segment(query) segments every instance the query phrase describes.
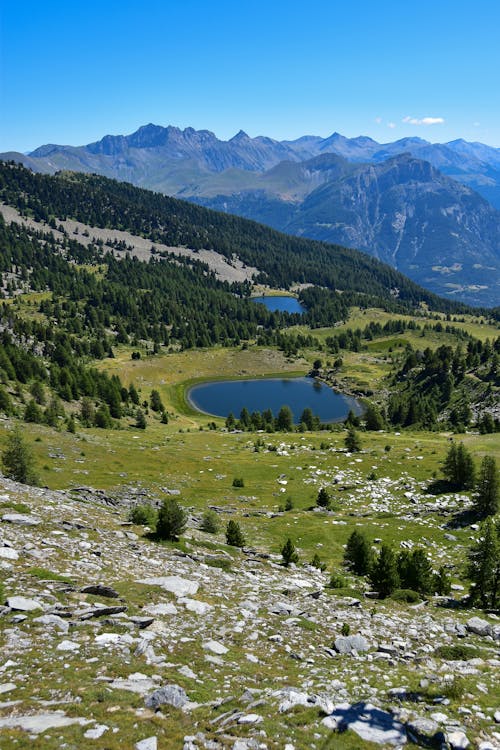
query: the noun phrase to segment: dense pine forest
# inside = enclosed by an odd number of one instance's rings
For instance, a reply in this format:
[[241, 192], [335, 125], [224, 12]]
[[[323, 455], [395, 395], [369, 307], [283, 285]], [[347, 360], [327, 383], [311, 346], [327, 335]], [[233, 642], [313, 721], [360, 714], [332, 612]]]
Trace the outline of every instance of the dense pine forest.
[[[444, 300], [420, 287], [393, 269], [357, 251], [325, 243], [291, 237], [254, 222], [214, 211], [99, 176], [70, 173], [62, 173], [52, 176], [33, 173], [19, 165], [3, 162], [0, 166], [0, 199], [27, 215], [56, 227], [56, 221], [70, 217], [96, 227], [108, 227], [123, 230], [172, 246], [212, 249], [230, 259], [236, 255], [246, 264], [257, 268], [260, 273], [257, 279], [273, 286], [287, 288], [293, 284], [307, 283], [351, 294], [362, 294], [366, 303], [389, 305], [410, 307], [424, 302], [434, 309], [447, 312], [467, 311], [465, 305]], [[356, 304], [352, 298], [347, 301]]]

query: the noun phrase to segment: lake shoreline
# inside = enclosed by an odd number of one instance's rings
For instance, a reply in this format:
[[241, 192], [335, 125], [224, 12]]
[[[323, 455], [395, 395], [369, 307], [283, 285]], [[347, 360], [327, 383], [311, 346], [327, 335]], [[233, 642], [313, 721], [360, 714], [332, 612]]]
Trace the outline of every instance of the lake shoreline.
[[[185, 399], [190, 409], [210, 417], [224, 419], [231, 413], [237, 418], [243, 408], [247, 408], [249, 412], [271, 410], [275, 416], [283, 405], [289, 406], [294, 414], [294, 424], [300, 424], [299, 416], [307, 407], [325, 424], [332, 424], [344, 421], [350, 409], [358, 416], [364, 412], [363, 405], [353, 395], [340, 391], [334, 390], [330, 385], [319, 379], [308, 375], [288, 376], [280, 376], [225, 377], [201, 380], [197, 383], [185, 384]], [[265, 396], [258, 392], [248, 393], [242, 397], [235, 388], [226, 388], [222, 391], [221, 386], [234, 386], [254, 383], [262, 387], [280, 385], [295, 392], [280, 394], [272, 393]], [[195, 398], [194, 393], [204, 390], [204, 397], [215, 398], [215, 405], [211, 407]], [[230, 399], [227, 408], [223, 410], [220, 399]], [[322, 398], [324, 402], [313, 404], [314, 400]], [[239, 400], [236, 406], [234, 399]], [[329, 401], [325, 405], [325, 398]]]

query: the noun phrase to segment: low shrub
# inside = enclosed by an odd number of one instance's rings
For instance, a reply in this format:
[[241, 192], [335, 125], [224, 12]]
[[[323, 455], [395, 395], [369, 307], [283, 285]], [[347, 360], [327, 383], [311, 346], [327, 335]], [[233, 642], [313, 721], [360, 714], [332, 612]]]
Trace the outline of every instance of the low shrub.
[[152, 528], [156, 527], [158, 516], [157, 510], [149, 504], [135, 505], [130, 511], [128, 520], [137, 525], [148, 526]]
[[391, 596], [392, 599], [399, 602], [410, 603], [416, 603], [420, 601], [420, 596], [417, 592], [410, 589], [396, 589]]

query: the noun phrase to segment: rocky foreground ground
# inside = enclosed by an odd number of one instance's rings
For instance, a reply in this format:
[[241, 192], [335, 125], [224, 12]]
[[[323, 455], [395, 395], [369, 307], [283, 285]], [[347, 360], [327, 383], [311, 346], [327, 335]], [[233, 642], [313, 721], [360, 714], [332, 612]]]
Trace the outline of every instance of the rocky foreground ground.
[[[107, 504], [98, 493], [57, 492], [23, 486], [0, 478], [0, 561], [4, 588], [0, 619], [0, 747], [181, 749], [352, 748], [399, 747], [411, 742], [428, 747], [500, 749], [500, 618], [437, 599], [413, 606], [338, 595], [327, 587], [328, 575], [308, 565], [283, 569], [278, 559], [256, 550], [231, 553], [213, 537], [189, 528], [183, 545], [158, 545], [126, 522], [126, 507]], [[443, 646], [464, 646], [462, 659], [443, 658]]]

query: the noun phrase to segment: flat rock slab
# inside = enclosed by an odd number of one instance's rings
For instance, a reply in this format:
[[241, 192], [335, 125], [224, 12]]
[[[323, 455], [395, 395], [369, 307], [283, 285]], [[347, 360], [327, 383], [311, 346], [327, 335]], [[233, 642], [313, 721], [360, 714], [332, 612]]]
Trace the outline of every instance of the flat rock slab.
[[153, 585], [158, 586], [171, 593], [179, 597], [191, 596], [196, 594], [199, 587], [199, 583], [177, 576], [159, 576], [161, 577], [156, 577], [138, 580], [137, 583], [141, 583], [147, 585]]
[[152, 625], [154, 621], [154, 617], [129, 616], [129, 621], [136, 625], [140, 629], [144, 629]]
[[0, 694], [5, 694], [3, 693], [9, 692], [17, 688], [16, 684], [12, 683], [2, 683], [4, 684], [0, 684]]
[[107, 725], [99, 724], [94, 727], [87, 730], [84, 734], [84, 738], [89, 739], [99, 739], [109, 728]]
[[212, 605], [205, 602], [200, 601], [185, 597], [179, 598], [179, 603], [183, 604], [187, 610], [194, 613], [198, 615], [205, 615], [212, 609]]
[[156, 690], [146, 698], [145, 703], [146, 707], [156, 710], [163, 705], [169, 705], [177, 708], [181, 708], [188, 702], [188, 698], [183, 688], [175, 684], [166, 685]]
[[153, 736], [148, 738], [141, 740], [134, 745], [134, 750], [157, 750], [157, 736]]
[[34, 618], [32, 622], [48, 627], [54, 627], [61, 631], [61, 632], [66, 633], [69, 631], [69, 623], [65, 620], [57, 615], [51, 614], [47, 614], [39, 617]]
[[127, 605], [119, 605], [121, 606], [101, 607], [96, 607], [96, 608], [84, 611], [78, 614], [78, 618], [81, 620], [85, 620], [95, 618], [106, 616], [110, 616], [122, 613], [127, 610]]
[[155, 683], [152, 679], [137, 672], [136, 674], [130, 675], [127, 679], [117, 678], [110, 683], [110, 687], [113, 689], [127, 690], [144, 696], [155, 688]]
[[224, 645], [219, 642], [211, 640], [203, 643], [203, 649], [210, 651], [215, 654], [220, 655], [227, 654], [228, 650]]
[[56, 650], [60, 651], [73, 652], [79, 651], [81, 647], [79, 643], [69, 640], [63, 640], [57, 645]]
[[89, 594], [102, 597], [109, 598], [119, 598], [119, 593], [112, 588], [108, 586], [98, 583], [100, 584], [90, 585], [85, 587], [81, 589], [81, 593]]
[[39, 734], [49, 729], [59, 728], [76, 724], [83, 726], [93, 722], [94, 721], [83, 718], [67, 717], [62, 710], [50, 713], [45, 713], [34, 715], [23, 715], [5, 718], [0, 718], [0, 728], [11, 729], [18, 728], [34, 734]]
[[256, 714], [246, 714], [238, 717], [238, 724], [257, 724], [263, 722], [263, 716]]
[[14, 513], [9, 513], [2, 516], [2, 521], [18, 525], [33, 526], [39, 525], [42, 521], [39, 517], [26, 514]]
[[329, 728], [342, 732], [348, 729], [354, 732], [364, 740], [380, 744], [388, 744], [398, 746], [406, 744], [407, 736], [404, 725], [398, 721], [389, 713], [369, 703], [362, 702], [352, 705], [346, 703], [337, 705], [331, 715], [323, 719], [322, 723]]
[[151, 615], [161, 616], [168, 615], [174, 615], [178, 613], [178, 611], [175, 605], [171, 603], [158, 603], [143, 607], [142, 612]]
[[10, 547], [4, 546], [0, 548], [0, 558], [16, 561], [19, 557], [19, 553], [14, 549]]
[[7, 606], [13, 610], [26, 611], [34, 611], [43, 608], [41, 603], [37, 600], [28, 598], [21, 596], [12, 596], [7, 599]]
[[435, 748], [440, 749], [445, 743], [445, 737], [444, 732], [440, 730], [436, 720], [425, 718], [418, 718], [407, 723], [406, 727], [409, 738], [414, 743], [420, 746]]

